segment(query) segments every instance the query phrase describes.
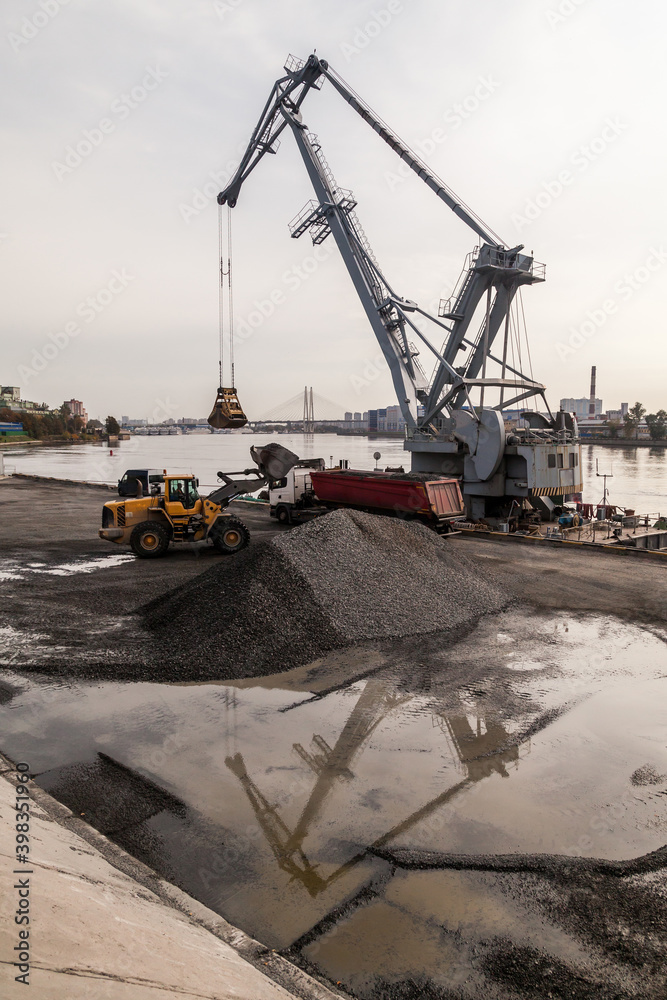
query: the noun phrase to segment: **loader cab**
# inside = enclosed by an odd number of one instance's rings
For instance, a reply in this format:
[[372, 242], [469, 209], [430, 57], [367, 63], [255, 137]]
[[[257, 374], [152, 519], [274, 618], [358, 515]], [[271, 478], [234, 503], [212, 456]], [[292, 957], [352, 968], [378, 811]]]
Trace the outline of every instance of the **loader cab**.
[[165, 488], [165, 508], [168, 514], [175, 516], [199, 512], [202, 506], [201, 499], [197, 490], [198, 482], [194, 476], [180, 475], [182, 476], [168, 476], [164, 478]]

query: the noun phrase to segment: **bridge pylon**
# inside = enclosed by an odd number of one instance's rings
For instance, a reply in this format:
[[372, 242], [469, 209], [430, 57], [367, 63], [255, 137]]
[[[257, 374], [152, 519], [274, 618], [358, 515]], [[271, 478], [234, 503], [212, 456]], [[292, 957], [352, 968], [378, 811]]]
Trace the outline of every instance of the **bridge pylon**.
[[314, 433], [315, 424], [314, 411], [313, 388], [305, 386], [304, 389], [303, 412], [303, 433]]

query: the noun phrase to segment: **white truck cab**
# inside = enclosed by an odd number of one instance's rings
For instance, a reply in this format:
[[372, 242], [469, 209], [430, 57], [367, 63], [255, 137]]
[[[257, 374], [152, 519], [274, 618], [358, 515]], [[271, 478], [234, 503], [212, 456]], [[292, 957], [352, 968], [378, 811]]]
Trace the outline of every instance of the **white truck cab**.
[[316, 507], [310, 474], [311, 470], [321, 471], [326, 468], [325, 462], [322, 458], [301, 460], [287, 474], [284, 478], [273, 482], [269, 490], [270, 516], [275, 517], [282, 523], [291, 523], [294, 518], [311, 509]]

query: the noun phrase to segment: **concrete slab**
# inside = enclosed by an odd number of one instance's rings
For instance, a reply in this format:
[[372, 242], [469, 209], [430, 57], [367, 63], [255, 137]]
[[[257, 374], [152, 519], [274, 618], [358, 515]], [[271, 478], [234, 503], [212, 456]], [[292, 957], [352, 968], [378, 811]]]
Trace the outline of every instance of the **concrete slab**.
[[0, 851], [3, 873], [4, 918], [0, 927], [0, 961], [4, 983], [0, 993], [8, 1000], [25, 996], [24, 984], [15, 981], [14, 948], [19, 942], [18, 927], [12, 918], [19, 898], [15, 880], [30, 879], [30, 984], [40, 1000], [161, 1000], [172, 997], [214, 1000], [284, 1000], [295, 996], [267, 978], [229, 946], [113, 866], [78, 835], [53, 820], [37, 803], [32, 803], [30, 826], [30, 865], [21, 866], [15, 862], [15, 785], [5, 774], [0, 779]]

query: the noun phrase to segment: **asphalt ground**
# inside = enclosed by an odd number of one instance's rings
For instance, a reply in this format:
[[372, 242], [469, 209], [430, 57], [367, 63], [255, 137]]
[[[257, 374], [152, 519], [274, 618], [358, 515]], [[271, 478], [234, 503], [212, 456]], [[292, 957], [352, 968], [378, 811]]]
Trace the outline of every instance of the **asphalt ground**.
[[[654, 814], [651, 847], [614, 855], [621, 863], [608, 865], [604, 851], [573, 862], [569, 855], [529, 849], [511, 856], [499, 843], [451, 853], [402, 841], [362, 848], [373, 877], [359, 889], [342, 894], [306, 930], [280, 945], [285, 955], [314, 973], [367, 1000], [435, 1000], [576, 998], [661, 1000], [667, 989], [667, 890], [663, 830], [666, 774], [649, 764], [656, 733], [642, 728], [650, 703], [644, 703], [629, 724], [647, 752], [620, 777], [609, 762], [590, 775], [589, 798], [602, 780], [614, 780], [637, 788]], [[70, 684], [75, 677], [108, 678], [119, 672], [127, 680], [160, 679], [159, 655], [152, 671], [145, 666], [151, 640], [137, 611], [227, 559], [209, 548], [176, 548], [163, 559], [108, 562], [110, 557], [128, 554], [96, 537], [103, 503], [110, 493], [91, 488], [9, 479], [0, 482], [3, 661], [19, 688], [22, 674], [56, 673]], [[479, 730], [460, 759], [475, 787], [485, 788], [496, 767], [515, 766], [519, 748], [571, 717], [571, 728], [553, 739], [554, 769], [566, 766], [556, 813], [566, 829], [580, 807], [567, 798], [567, 782], [578, 777], [578, 735], [572, 707], [590, 694], [576, 656], [556, 708], [541, 711], [538, 696], [549, 675], [537, 669], [520, 684], [495, 683], [488, 663], [497, 647], [497, 627], [491, 623], [489, 636], [465, 633], [373, 647], [392, 686], [391, 705], [401, 705], [404, 696], [439, 700], [442, 715], [465, 723], [473, 702], [499, 717], [519, 718], [528, 692], [535, 702], [529, 726], [498, 744]], [[565, 612], [565, 628], [575, 629], [587, 612], [642, 626], [652, 643], [665, 644], [667, 609], [667, 575], [658, 560], [452, 537], [445, 543], [505, 585], [514, 605], [524, 613], [523, 639], [531, 640], [531, 613]], [[220, 828], [174, 798], [165, 781], [145, 786], [115, 764], [122, 746], [108, 759], [99, 755], [74, 767], [51, 765], [52, 773], [40, 780], [79, 813], [102, 810], [99, 826], [167, 877], [187, 885], [182, 831], [196, 827], [196, 859], [220, 837]], [[313, 663], [294, 682], [298, 691], [338, 692], [347, 699], [372, 655], [362, 643], [343, 655]], [[599, 648], [610, 659], [598, 665], [597, 701], [591, 700], [596, 742], [620, 724], [604, 701], [604, 671], [613, 679], [617, 654], [603, 628]], [[255, 543], [282, 530], [259, 508], [237, 504]], [[241, 926], [254, 919], [252, 908], [243, 913], [243, 890], [235, 920]], [[370, 787], [366, 797], [369, 816], [383, 801]], [[276, 934], [289, 914], [276, 896]], [[626, 664], [625, 698], [633, 700], [632, 668]], [[478, 819], [480, 842], [498, 818]], [[539, 816], [519, 817], [529, 838]], [[406, 745], [389, 731], [387, 754]], [[459, 955], [458, 977], [448, 977], [448, 962]], [[99, 782], [107, 785], [113, 809], [100, 797]], [[253, 841], [243, 841], [242, 857], [253, 858]], [[651, 667], [638, 645], [637, 667]], [[150, 837], [160, 814], [171, 817]], [[191, 741], [207, 739], [190, 725]], [[262, 730], [273, 716], [261, 708]], [[367, 731], [367, 724], [353, 731], [356, 740]], [[408, 703], [403, 726], [412, 724]], [[530, 759], [535, 762], [539, 747], [536, 739]], [[327, 851], [344, 851], [333, 840]], [[337, 789], [349, 787], [334, 774]], [[281, 772], [267, 765], [266, 775]], [[211, 735], [221, 727], [216, 717]]]
[[[172, 546], [165, 557], [154, 560], [133, 558], [130, 550], [98, 538], [103, 503], [116, 494], [108, 490], [10, 477], [0, 481], [0, 570], [3, 582], [4, 649], [0, 653], [0, 662], [29, 669], [92, 677], [115, 676], [160, 680], [159, 647], [144, 625], [141, 609], [212, 568], [220, 575], [229, 559], [207, 544]], [[464, 555], [478, 571], [506, 589], [509, 600], [541, 609], [606, 612], [631, 622], [663, 628], [667, 619], [667, 562], [625, 557], [615, 553], [568, 550], [455, 537], [446, 540], [447, 547]], [[262, 506], [237, 501], [227, 509], [241, 517], [250, 528], [252, 546], [292, 529], [278, 525]], [[396, 602], [401, 600], [400, 583], [396, 586]]]

